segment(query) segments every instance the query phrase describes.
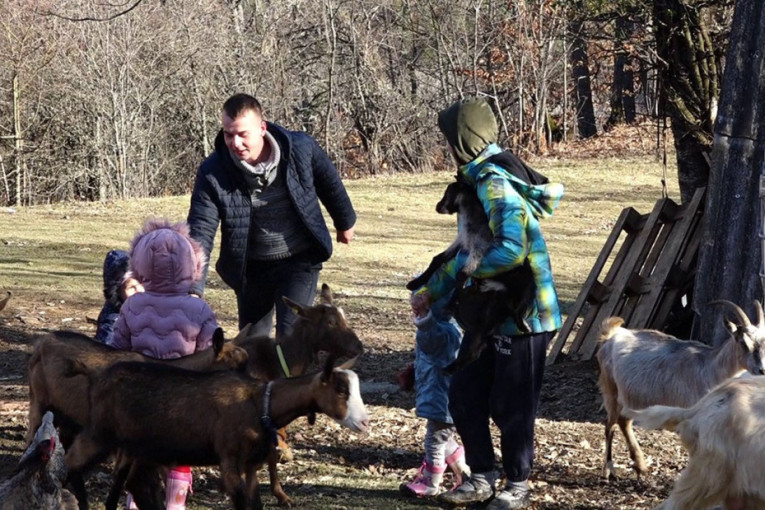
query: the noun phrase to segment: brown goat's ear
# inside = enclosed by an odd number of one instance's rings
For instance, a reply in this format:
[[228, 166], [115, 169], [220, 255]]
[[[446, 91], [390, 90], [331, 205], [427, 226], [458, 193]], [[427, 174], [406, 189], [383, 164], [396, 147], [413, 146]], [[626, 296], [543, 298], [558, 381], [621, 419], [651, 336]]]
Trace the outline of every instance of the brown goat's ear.
[[236, 340], [243, 340], [251, 336], [251, 331], [253, 327], [253, 323], [248, 323], [239, 331], [237, 335]]
[[333, 294], [328, 284], [324, 283], [323, 282], [320, 295], [322, 303], [330, 305], [334, 304], [333, 303]]
[[218, 327], [213, 334], [212, 342], [214, 351], [213, 352], [217, 355], [222, 351], [225, 340], [225, 336], [222, 328]]
[[297, 303], [286, 296], [282, 296], [282, 299], [285, 304], [290, 307], [293, 313], [299, 316], [305, 316], [304, 306]]
[[325, 362], [321, 377], [321, 382], [327, 382], [331, 377], [334, 370], [334, 365], [336, 360], [334, 356], [328, 356]]
[[353, 368], [355, 364], [359, 357], [359, 355], [356, 356], [346, 361], [342, 364], [335, 368], [342, 370], [347, 370]]

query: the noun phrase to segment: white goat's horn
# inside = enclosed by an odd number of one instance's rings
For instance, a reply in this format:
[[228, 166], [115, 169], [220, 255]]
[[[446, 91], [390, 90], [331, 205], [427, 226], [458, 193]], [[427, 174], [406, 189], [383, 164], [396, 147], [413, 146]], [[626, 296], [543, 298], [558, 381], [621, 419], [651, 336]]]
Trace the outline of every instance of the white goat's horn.
[[765, 327], [765, 314], [763, 310], [762, 304], [758, 300], [754, 300], [755, 305], [757, 313], [758, 321], [758, 327], [761, 328]]
[[[708, 303], [712, 305], [717, 304], [721, 304], [729, 307], [740, 321], [740, 326], [747, 327], [751, 327], [752, 325], [750, 320], [746, 314], [739, 306], [732, 302], [727, 300], [717, 300]], [[760, 312], [762, 312], [762, 308], [760, 306]]]

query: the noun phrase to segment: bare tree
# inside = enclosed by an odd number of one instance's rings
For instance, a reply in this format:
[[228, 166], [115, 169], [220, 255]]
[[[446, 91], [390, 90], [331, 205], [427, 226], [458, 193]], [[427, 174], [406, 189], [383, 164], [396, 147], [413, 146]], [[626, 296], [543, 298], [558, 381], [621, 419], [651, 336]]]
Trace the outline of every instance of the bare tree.
[[49, 62], [56, 49], [55, 41], [47, 37], [43, 27], [50, 28], [40, 10], [46, 7], [45, 3], [33, 6], [21, 0], [10, 0], [0, 5], [0, 59], [3, 63], [2, 72], [4, 102], [9, 103], [10, 123], [0, 127], [0, 140], [11, 142], [9, 152], [13, 170], [7, 172], [2, 166], [3, 180], [6, 184], [6, 202], [18, 205], [30, 204], [35, 199], [29, 184], [34, 180], [29, 174], [27, 162], [27, 152], [35, 150], [34, 137], [30, 137], [28, 133], [39, 130], [45, 131], [45, 121], [36, 114], [34, 104], [41, 91], [35, 88], [37, 75]]

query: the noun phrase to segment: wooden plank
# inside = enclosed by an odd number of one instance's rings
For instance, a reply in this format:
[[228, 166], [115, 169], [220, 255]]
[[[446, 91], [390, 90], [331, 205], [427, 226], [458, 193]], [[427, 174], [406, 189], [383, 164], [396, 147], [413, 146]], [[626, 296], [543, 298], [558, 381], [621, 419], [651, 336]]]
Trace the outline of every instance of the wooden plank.
[[[610, 299], [600, 307], [592, 322], [596, 327], [613, 314], [624, 299], [624, 293], [631, 274], [630, 268], [640, 267], [646, 259], [651, 247], [659, 232], [661, 220], [671, 216], [670, 212], [676, 210], [676, 204], [669, 199], [663, 199], [658, 201], [647, 219], [644, 227], [637, 236], [624, 262], [624, 267], [629, 269], [620, 273], [614, 282]], [[591, 359], [598, 346], [598, 338], [597, 331], [589, 331], [579, 351], [583, 359], [587, 360]]]
[[611, 298], [613, 281], [622, 269], [623, 263], [631, 249], [637, 235], [628, 235], [624, 240], [605, 277], [602, 285], [607, 288], [609, 297], [603, 302], [589, 307], [579, 328], [570, 344], [568, 353], [577, 353], [580, 349], [589, 331], [592, 326], [592, 322], [600, 307]]
[[673, 225], [669, 222], [663, 222], [656, 225], [656, 231], [651, 233], [651, 236], [655, 238], [648, 250], [644, 261], [637, 267], [633, 269], [633, 273], [629, 278], [627, 287], [625, 291], [626, 296], [621, 308], [613, 315], [617, 315], [623, 318], [627, 327], [636, 327], [633, 316], [640, 303], [646, 301], [646, 294], [650, 285], [650, 279], [657, 260], [658, 260], [671, 233]]
[[[622, 271], [622, 267], [627, 255], [631, 250], [635, 239], [645, 224], [648, 215], [637, 215], [636, 211], [635, 221], [629, 223], [636, 228], [629, 230], [603, 280], [603, 285], [609, 289], [609, 296], [615, 277]], [[569, 353], [577, 353], [586, 337], [596, 313], [602, 303], [595, 307], [589, 307], [588, 311], [584, 318], [582, 323], [569, 347]]]
[[570, 333], [588, 298], [591, 289], [598, 282], [598, 278], [622, 232], [637, 232], [643, 221], [642, 216], [631, 206], [622, 211], [605, 243], [580, 292], [553, 344], [548, 354], [546, 364], [552, 364], [560, 353]]
[[641, 294], [645, 285], [645, 279], [640, 273], [646, 271], [650, 272], [650, 268], [656, 257], [655, 252], [664, 244], [667, 233], [667, 212], [673, 210], [668, 207], [662, 209], [653, 225], [646, 224], [644, 229], [650, 228], [645, 245], [633, 265], [624, 268], [624, 272], [620, 278], [626, 279], [623, 295], [609, 315], [620, 316], [628, 323], [635, 307], [641, 298]]
[[[696, 193], [701, 195], [695, 211], [689, 209], [688, 213], [693, 215], [689, 231], [678, 253], [676, 262], [667, 279], [668, 284], [665, 288], [662, 298], [650, 320], [648, 327], [656, 329], [664, 329], [673, 306], [682, 293], [687, 291], [686, 284], [691, 281], [691, 289], [695, 276], [701, 242], [703, 238], [704, 189], [699, 189]], [[696, 194], [691, 202], [696, 202]]]
[[647, 328], [652, 322], [653, 316], [662, 297], [667, 291], [671, 272], [679, 267], [677, 263], [682, 256], [681, 248], [687, 244], [687, 239], [694, 233], [692, 227], [698, 224], [698, 217], [697, 213], [703, 201], [704, 193], [695, 193], [691, 201], [678, 212], [678, 221], [672, 226], [671, 235], [663, 247], [651, 273], [648, 293], [643, 296], [628, 324], [633, 328]]

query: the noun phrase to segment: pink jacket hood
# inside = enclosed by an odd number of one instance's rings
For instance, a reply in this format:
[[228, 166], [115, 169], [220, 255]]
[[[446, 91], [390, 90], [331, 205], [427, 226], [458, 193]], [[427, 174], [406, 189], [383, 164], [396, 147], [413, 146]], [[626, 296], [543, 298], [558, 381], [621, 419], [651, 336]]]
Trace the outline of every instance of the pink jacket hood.
[[199, 244], [190, 238], [187, 223], [171, 224], [168, 220], [152, 219], [147, 222], [131, 243], [130, 266], [134, 277], [143, 283], [145, 291], [129, 297], [121, 307], [119, 316], [114, 326], [114, 333], [109, 345], [118, 349], [137, 351], [154, 358], [167, 359], [185, 356], [211, 347], [214, 330], [219, 326], [214, 313], [205, 300], [188, 294], [193, 284], [201, 277], [205, 261], [205, 257]]
[[142, 230], [137, 233], [131, 243], [130, 267], [133, 274], [142, 283], [147, 291], [163, 293], [187, 293], [202, 276], [206, 261], [206, 257], [200, 244], [190, 237], [188, 224], [184, 222], [172, 224], [167, 219], [150, 219], [145, 224]]

